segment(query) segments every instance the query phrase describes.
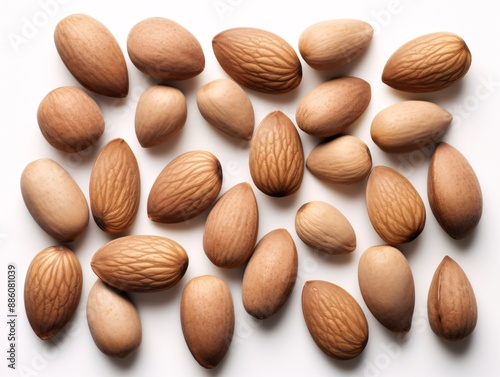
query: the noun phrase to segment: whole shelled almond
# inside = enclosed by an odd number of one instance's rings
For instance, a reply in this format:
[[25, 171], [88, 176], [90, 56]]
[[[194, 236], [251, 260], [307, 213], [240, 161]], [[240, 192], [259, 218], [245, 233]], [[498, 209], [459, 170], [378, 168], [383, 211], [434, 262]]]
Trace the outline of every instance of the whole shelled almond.
[[426, 213], [424, 204], [419, 194], [409, 180], [400, 173], [393, 169], [385, 166], [377, 166], [372, 169], [368, 179], [366, 191], [366, 201], [369, 218], [374, 228], [380, 237], [386, 242], [391, 245], [398, 245], [410, 242], [420, 234], [424, 228], [426, 219]]
[[38, 253], [31, 262], [26, 275], [24, 289], [24, 302], [27, 318], [35, 334], [43, 340], [50, 339], [59, 333], [73, 317], [80, 301], [83, 277], [81, 265], [76, 256], [70, 249], [60, 246], [51, 246]]
[[305, 282], [302, 293], [302, 309], [305, 322], [314, 341], [322, 351], [332, 358], [344, 360], [353, 359], [363, 351], [368, 341], [368, 324], [362, 309], [354, 297], [338, 285], [325, 281], [314, 280]]
[[446, 88], [462, 78], [470, 68], [472, 58], [468, 47], [462, 38], [455, 34], [447, 32], [437, 32], [418, 37], [408, 42], [395, 51], [385, 65], [382, 76], [382, 81], [386, 84], [395, 89], [407, 92], [418, 93], [432, 92]]
[[320, 142], [310, 153], [306, 161], [306, 166], [311, 173], [316, 177], [327, 182], [337, 184], [351, 184], [359, 182], [367, 177], [372, 167], [372, 159], [370, 151], [367, 145], [361, 140], [354, 136], [348, 135], [341, 135], [333, 139]]
[[250, 173], [254, 183], [261, 191], [270, 196], [278, 197], [282, 197], [290, 195], [296, 192], [300, 187], [302, 182], [304, 170], [304, 154], [301, 140], [297, 130], [293, 123], [285, 114], [280, 111], [273, 111], [266, 116], [261, 122], [257, 129], [250, 145], [249, 160]]
[[462, 340], [468, 336], [474, 331], [477, 321], [478, 312], [477, 305], [473, 289], [468, 278], [462, 268], [450, 256], [445, 256], [435, 272], [429, 289], [428, 298], [428, 316], [430, 325], [435, 334], [445, 340], [454, 342]]
[[78, 152], [87, 148], [96, 142], [104, 132], [105, 122], [98, 104], [81, 88], [72, 86], [65, 86], [53, 90], [46, 95], [41, 102], [38, 108], [37, 115], [37, 120], [42, 134], [49, 143], [55, 148], [62, 151], [71, 153]]
[[371, 98], [371, 88], [369, 84], [362, 79], [355, 77], [342, 77], [330, 80], [319, 85], [304, 96], [299, 103], [296, 110], [296, 119], [298, 127], [305, 132], [313, 136], [320, 137], [328, 137], [336, 135], [342, 132], [359, 118], [369, 105]]
[[127, 67], [123, 53], [117, 41], [108, 29], [101, 23], [88, 15], [80, 14], [72, 14], [61, 20], [55, 28], [54, 37], [56, 48], [62, 60], [68, 69], [78, 82], [91, 91], [102, 95], [114, 97], [126, 97], [129, 89], [129, 81]]
[[371, 125], [371, 136], [374, 142], [384, 151], [390, 153], [404, 153], [419, 149], [428, 145], [439, 142], [440, 138], [444, 135], [453, 118], [452, 114], [438, 105], [430, 102], [424, 101], [411, 100], [402, 102], [389, 106], [378, 113], [374, 118]]
[[371, 25], [363, 21], [352, 19], [336, 19], [319, 22], [310, 26], [304, 30], [299, 39], [298, 48], [302, 57], [312, 68], [320, 70], [332, 70], [340, 67], [350, 62], [367, 49], [372, 39], [374, 31]]
[[300, 61], [294, 49], [281, 37], [268, 31], [255, 28], [242, 27], [226, 30], [216, 35], [212, 41], [213, 51], [219, 63], [226, 73], [236, 82], [250, 89], [269, 94], [280, 94], [288, 92], [294, 89], [300, 84], [302, 77], [302, 69]]
[[187, 253], [181, 245], [171, 239], [159, 236], [141, 235], [123, 236], [112, 240], [95, 252], [91, 261], [91, 267], [99, 278], [111, 286], [126, 292], [150, 292], [168, 289], [177, 284], [185, 274], [189, 262]]
[[139, 167], [135, 155], [126, 142], [120, 138], [116, 138], [107, 143], [98, 156], [93, 167], [90, 178], [89, 189], [90, 204], [93, 217], [97, 225], [107, 233], [121, 233], [130, 227], [135, 220], [139, 205], [141, 188]]

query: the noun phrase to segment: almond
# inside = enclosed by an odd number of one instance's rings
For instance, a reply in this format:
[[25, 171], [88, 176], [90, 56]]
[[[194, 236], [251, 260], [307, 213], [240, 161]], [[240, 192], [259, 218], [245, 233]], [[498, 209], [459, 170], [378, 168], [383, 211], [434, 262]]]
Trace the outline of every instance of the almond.
[[436, 335], [445, 340], [453, 342], [462, 340], [471, 334], [475, 328], [477, 321], [477, 305], [473, 289], [467, 276], [458, 263], [448, 256], [445, 256], [435, 272], [429, 289], [428, 298], [428, 314], [430, 326]]
[[282, 197], [290, 195], [296, 192], [300, 187], [302, 182], [304, 170], [304, 154], [301, 140], [297, 130], [293, 123], [285, 114], [280, 111], [273, 111], [264, 118], [258, 127], [250, 145], [249, 160], [250, 173], [254, 183], [261, 191], [270, 196], [278, 197]]
[[81, 85], [94, 92], [102, 95], [114, 97], [126, 97], [129, 89], [129, 81], [127, 67], [123, 53], [116, 39], [104, 25], [90, 16], [82, 14], [73, 14], [61, 20], [55, 28], [54, 37], [56, 48], [63, 62], [71, 73]]
[[192, 78], [200, 74], [205, 69], [205, 58], [201, 45], [194, 35], [181, 25], [171, 20], [160, 17], [153, 17], [142, 20], [133, 27], [129, 33], [127, 40], [127, 50], [132, 63], [142, 72], [160, 80], [183, 80]]
[[81, 266], [76, 256], [70, 249], [60, 246], [51, 246], [38, 253], [31, 262], [26, 275], [24, 289], [24, 302], [27, 318], [34, 332], [40, 339], [45, 340], [52, 338], [60, 332], [73, 317], [80, 301], [83, 276]]
[[474, 171], [467, 159], [455, 148], [442, 141], [436, 148], [431, 159], [428, 174], [427, 190], [430, 207], [440, 226], [454, 239], [462, 239], [472, 233], [481, 219], [483, 204], [481, 187]]
[[189, 220], [199, 215], [211, 206], [215, 201], [221, 189], [222, 183], [222, 169], [219, 161], [211, 152], [198, 150], [186, 152], [175, 158], [160, 172], [153, 185], [149, 194], [147, 208], [149, 218], [153, 221], [163, 223], [177, 223]]
[[116, 138], [107, 143], [100, 153], [96, 160], [91, 173], [89, 187], [89, 193], [91, 209], [96, 224], [104, 231], [110, 233], [121, 233], [130, 227], [134, 221], [139, 207], [140, 195], [140, 173], [136, 158], [126, 141], [120, 138]]
[[384, 151], [390, 153], [404, 153], [416, 150], [438, 142], [448, 128], [453, 118], [452, 114], [438, 105], [430, 102], [413, 100], [401, 102], [390, 106], [379, 112], [374, 118], [371, 125], [371, 136], [374, 142]]
[[332, 70], [340, 67], [350, 62], [367, 49], [372, 39], [374, 31], [371, 25], [363, 21], [352, 19], [336, 19], [319, 22], [314, 24], [305, 29], [300, 36], [298, 45], [299, 51], [302, 57], [312, 68], [320, 70]]
[[382, 76], [382, 81], [391, 87], [398, 90], [415, 93], [421, 93], [437, 91], [448, 87], [463, 77], [469, 69], [471, 64], [471, 54], [468, 47], [462, 38], [455, 34], [447, 32], [437, 32], [418, 37], [406, 43], [393, 53], [385, 65]]
[[306, 167], [314, 176], [323, 181], [336, 184], [353, 184], [361, 181], [367, 177], [372, 167], [372, 159], [370, 151], [367, 145], [361, 140], [354, 136], [348, 135], [342, 135], [319, 143], [310, 153], [306, 161]]
[[298, 104], [296, 111], [296, 120], [299, 128], [310, 135], [318, 137], [328, 137], [336, 135], [342, 132], [356, 121], [363, 113], [369, 105], [371, 98], [371, 88], [369, 84], [362, 79], [355, 77], [340, 77], [323, 83], [318, 86], [305, 95]]
[[256, 242], [258, 232], [259, 216], [257, 202], [251, 186], [246, 181], [233, 187], [223, 194], [211, 210], [206, 221], [203, 237], [203, 247], [206, 254], [212, 263], [219, 267], [228, 268], [233, 268], [238, 267], [247, 262], [253, 252]]
[[366, 191], [366, 201], [369, 217], [372, 224], [378, 235], [386, 242], [391, 245], [398, 245], [410, 242], [417, 237], [422, 231], [425, 225], [426, 215], [425, 207], [419, 194], [409, 180], [400, 173], [393, 169], [385, 166], [376, 166], [372, 170], [368, 179]]
[[273, 315], [281, 309], [291, 295], [296, 281], [298, 270], [298, 257], [295, 244], [289, 232], [285, 229], [276, 229], [265, 235], [258, 243], [245, 269], [242, 286], [242, 300], [245, 310], [251, 315], [259, 319], [264, 319]]
[[280, 94], [288, 92], [294, 89], [300, 84], [302, 77], [302, 69], [300, 61], [292, 46], [279, 36], [268, 31], [255, 28], [242, 27], [225, 30], [214, 37], [212, 43], [214, 53], [220, 65], [229, 76], [240, 85], [259, 92], [271, 94]]
[[356, 246], [356, 236], [353, 227], [345, 216], [335, 207], [325, 202], [319, 201], [311, 201], [301, 206], [297, 212], [295, 218], [295, 227], [297, 234], [302, 241], [309, 246], [326, 253], [334, 255], [345, 254], [349, 253], [355, 250]]
[[368, 324], [362, 309], [354, 297], [338, 285], [325, 281], [314, 280], [305, 282], [302, 293], [302, 309], [305, 322], [314, 341], [321, 350], [332, 358], [343, 360], [353, 359], [363, 351], [368, 341]]
[[91, 260], [91, 267], [99, 278], [111, 286], [127, 292], [150, 292], [168, 289], [177, 284], [185, 274], [188, 266], [188, 256], [183, 247], [173, 240], [164, 237], [145, 235], [133, 235], [114, 239], [96, 251]]
[[191, 279], [186, 285], [182, 294], [180, 310], [181, 324], [184, 337], [190, 351], [197, 362], [204, 368], [211, 369], [217, 366], [224, 357], [231, 343], [235, 325], [235, 316], [232, 295], [228, 285], [222, 279], [209, 275], [203, 275]]

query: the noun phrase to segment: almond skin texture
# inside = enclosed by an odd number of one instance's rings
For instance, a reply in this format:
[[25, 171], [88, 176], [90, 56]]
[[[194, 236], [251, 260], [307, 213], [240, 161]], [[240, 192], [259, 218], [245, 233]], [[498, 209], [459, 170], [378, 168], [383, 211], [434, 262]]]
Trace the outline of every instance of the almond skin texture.
[[162, 17], [152, 17], [141, 21], [132, 28], [127, 38], [127, 50], [132, 63], [142, 72], [160, 80], [183, 80], [192, 78], [200, 74], [205, 69], [205, 58], [201, 45], [194, 35], [178, 23]]
[[104, 25], [92, 17], [82, 14], [73, 14], [61, 20], [55, 28], [54, 37], [56, 48], [62, 60], [68, 69], [78, 82], [86, 88], [98, 94], [113, 97], [126, 97], [129, 89], [129, 81], [127, 67], [123, 53], [116, 39]]
[[26, 275], [24, 289], [24, 302], [27, 318], [35, 334], [42, 340], [50, 339], [59, 333], [72, 318], [78, 306], [81, 296], [83, 275], [80, 263], [77, 257], [70, 249], [60, 246], [51, 246], [38, 253], [31, 262]]
[[296, 192], [300, 187], [302, 182], [304, 171], [304, 155], [302, 143], [296, 127], [293, 123], [285, 114], [280, 111], [273, 111], [264, 118], [258, 127], [250, 145], [249, 160], [250, 173], [254, 183], [262, 192], [270, 196], [277, 197], [281, 197], [288, 196]]
[[257, 240], [259, 220], [258, 205], [252, 188], [249, 183], [243, 182], [233, 187], [223, 194], [211, 210], [206, 221], [203, 237], [203, 247], [207, 256], [214, 265], [224, 268], [233, 268], [238, 267], [247, 262], [253, 252]]
[[237, 84], [233, 81], [228, 79], [219, 79], [210, 82], [201, 87], [197, 93], [197, 105], [201, 114], [206, 121], [221, 132], [233, 138], [244, 140], [251, 140], [254, 131], [255, 123], [254, 109], [251, 102], [244, 90]]
[[391, 245], [399, 245], [407, 243], [418, 237], [424, 228], [426, 219], [426, 213], [424, 204], [420, 196], [414, 187], [408, 179], [394, 169], [383, 166], [376, 166], [372, 170], [368, 179], [366, 191], [366, 201], [369, 217], [372, 224], [378, 235], [387, 243]]
[[457, 149], [442, 141], [436, 148], [431, 159], [428, 174], [427, 188], [429, 203], [432, 211], [440, 226], [454, 239], [462, 239], [472, 233], [481, 219], [483, 204], [481, 187], [473, 168], [467, 160]]
[[135, 130], [137, 138], [142, 147], [147, 148], [162, 144], [174, 138], [184, 127], [187, 117], [187, 105], [185, 96], [179, 89], [166, 86], [154, 85], [145, 90], [139, 99], [136, 109], [135, 118]]
[[257, 245], [245, 269], [242, 286], [242, 299], [245, 310], [251, 315], [259, 319], [264, 319], [273, 315], [281, 309], [292, 293], [296, 281], [298, 268], [298, 257], [296, 247], [292, 237], [286, 229], [276, 229], [263, 237]]
[[42, 134], [49, 143], [55, 148], [62, 151], [71, 153], [78, 152], [87, 148], [96, 142], [104, 132], [105, 122], [100, 109], [96, 102], [81, 88], [72, 86], [68, 86], [55, 89], [48, 93], [41, 102], [38, 108], [37, 115], [37, 120]]
[[302, 309], [305, 322], [314, 341], [321, 350], [329, 356], [336, 359], [345, 360], [353, 359], [363, 351], [368, 341], [368, 324], [362, 309], [354, 297], [341, 287], [330, 282], [318, 280], [314, 280], [305, 282], [302, 293]]
[[423, 93], [437, 91], [448, 87], [463, 77], [470, 68], [472, 57], [467, 45], [462, 38], [455, 34], [447, 32], [438, 32], [421, 36], [408, 42], [395, 51], [385, 65], [382, 76], [382, 81], [389, 86], [398, 90], [414, 93]]
[[43, 230], [59, 242], [64, 243], [73, 241], [80, 237], [87, 228], [89, 221], [89, 211], [87, 201], [80, 187], [63, 167], [52, 159], [44, 158], [32, 162], [27, 165], [21, 175], [21, 190], [24, 202], [32, 217]]
[[359, 118], [367, 108], [371, 99], [371, 87], [367, 82], [359, 78], [353, 77], [340, 77], [323, 83], [318, 86], [305, 95], [299, 103], [296, 110], [296, 120], [299, 128], [310, 135], [318, 137], [328, 137], [336, 135], [342, 132]]
[[280, 94], [288, 92], [294, 89], [300, 84], [302, 77], [302, 69], [300, 61], [293, 47], [277, 35], [268, 31], [255, 28], [232, 28], [224, 31], [216, 35], [212, 41], [213, 51], [220, 65], [229, 76], [240, 85], [259, 92], [270, 94]]
[[386, 108], [379, 112], [374, 118], [371, 125], [371, 136], [376, 145], [385, 152], [390, 153], [404, 153], [416, 150], [438, 142], [445, 133], [449, 126], [453, 118], [452, 114], [438, 105], [430, 102], [413, 100], [397, 103]]
[[90, 205], [95, 222], [103, 231], [114, 234], [127, 230], [134, 223], [139, 206], [141, 188], [139, 167], [134, 153], [123, 139], [116, 138], [107, 143], [98, 156], [91, 172], [89, 188]]
[[327, 203], [320, 201], [311, 201], [301, 206], [296, 214], [295, 221], [295, 227], [297, 234], [302, 241], [309, 246], [328, 254], [337, 255], [350, 253], [356, 249], [356, 236], [353, 228], [348, 220], [337, 208]]
[[435, 272], [430, 287], [428, 295], [428, 315], [430, 326], [436, 335], [445, 340], [452, 342], [460, 341], [469, 336], [475, 328], [477, 321], [477, 305], [473, 289], [465, 273], [459, 265], [449, 256], [445, 256]]
[[153, 221], [163, 223], [178, 223], [187, 221], [199, 215], [207, 209], [215, 202], [222, 186], [222, 169], [219, 161], [212, 153], [205, 151], [191, 151], [182, 154], [174, 159], [161, 171], [152, 187], [148, 198], [147, 209], [149, 218]]
[[105, 354], [111, 357], [124, 358], [131, 354], [140, 346], [142, 338], [142, 326], [138, 311], [128, 295], [109, 286], [98, 279], [94, 284], [90, 291], [87, 301], [87, 320], [90, 332], [95, 343], [100, 350]]
[[352, 19], [336, 19], [319, 22], [310, 26], [304, 30], [299, 39], [298, 49], [301, 55], [308, 65], [317, 70], [332, 70], [340, 67], [350, 62], [367, 49], [372, 39], [374, 31], [371, 25], [363, 21]]
[[361, 140], [354, 136], [348, 135], [342, 135], [333, 139], [324, 141], [318, 144], [311, 152], [307, 158], [306, 163], [306, 167], [314, 176], [323, 181], [335, 184], [353, 184], [364, 180], [368, 175], [372, 167], [372, 160], [371, 153], [367, 145]]
[[112, 240], [95, 252], [91, 261], [91, 267], [99, 278], [111, 286], [126, 292], [150, 292], [164, 290], [175, 286], [185, 274], [188, 266], [188, 256], [183, 247], [173, 240], [164, 237], [145, 235], [134, 235], [122, 237]]
[[386, 245], [370, 247], [361, 256], [358, 266], [358, 282], [363, 299], [373, 316], [385, 327], [391, 331], [402, 334], [410, 331], [415, 302], [415, 290], [413, 276], [409, 265], [404, 255], [396, 248]]
[[183, 334], [187, 345], [195, 360], [204, 368], [211, 369], [217, 366], [224, 357], [231, 343], [235, 325], [235, 316], [232, 295], [228, 285], [222, 279], [209, 275], [203, 275], [192, 279], [185, 285], [181, 300], [180, 315]]

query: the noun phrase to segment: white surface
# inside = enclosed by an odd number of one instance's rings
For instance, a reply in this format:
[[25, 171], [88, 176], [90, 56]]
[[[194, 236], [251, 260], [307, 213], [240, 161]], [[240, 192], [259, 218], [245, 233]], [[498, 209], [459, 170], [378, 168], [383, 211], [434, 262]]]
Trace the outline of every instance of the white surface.
[[[3, 195], [0, 200], [0, 350], [7, 349], [7, 264], [14, 261], [18, 270], [18, 316], [17, 371], [8, 370], [4, 351], [0, 359], [0, 375], [60, 376], [75, 375], [133, 376], [158, 374], [172, 376], [188, 375], [251, 376], [289, 375], [344, 376], [494, 376], [500, 372], [497, 347], [500, 314], [498, 261], [499, 161], [500, 76], [498, 44], [500, 8], [497, 2], [390, 0], [332, 2], [312, 0], [304, 1], [234, 0], [121, 2], [117, 1], [61, 1], [46, 11], [41, 5], [52, 1], [2, 1], [0, 12], [2, 105], [0, 146]], [[146, 213], [147, 195], [158, 173], [174, 156], [191, 149], [207, 149], [218, 155], [224, 170], [223, 192], [240, 181], [251, 181], [248, 166], [248, 147], [222, 136], [201, 118], [195, 103], [196, 90], [206, 82], [225, 76], [211, 50], [211, 38], [217, 33], [233, 26], [256, 26], [279, 34], [296, 48], [299, 34], [312, 23], [333, 18], [357, 18], [372, 23], [377, 30], [370, 48], [356, 62], [332, 74], [316, 73], [303, 62], [304, 78], [298, 90], [284, 96], [267, 96], [247, 91], [254, 105], [257, 123], [271, 110], [280, 109], [294, 120], [295, 107], [302, 96], [325, 79], [341, 74], [357, 75], [372, 84], [372, 102], [363, 117], [347, 131], [363, 139], [371, 148], [374, 165], [386, 164], [399, 170], [410, 179], [424, 199], [428, 212], [426, 228], [417, 240], [401, 248], [410, 261], [416, 285], [416, 303], [412, 331], [404, 338], [386, 331], [373, 317], [362, 301], [357, 282], [357, 262], [364, 249], [382, 242], [372, 228], [365, 209], [364, 184], [345, 187], [323, 184], [306, 171], [300, 193], [285, 199], [271, 199], [255, 189], [261, 213], [259, 237], [276, 228], [285, 226], [295, 239], [299, 254], [299, 277], [294, 291], [285, 307], [272, 318], [259, 322], [247, 315], [241, 304], [242, 269], [227, 271], [213, 267], [203, 252], [201, 240], [206, 213], [186, 224], [164, 226], [149, 222]], [[43, 157], [52, 157], [68, 169], [88, 197], [88, 182], [93, 162], [100, 148], [114, 137], [123, 137], [135, 152], [141, 168], [142, 193], [138, 219], [129, 234], [159, 234], [179, 241], [189, 253], [191, 263], [182, 282], [170, 291], [133, 296], [143, 321], [143, 342], [137, 354], [123, 361], [108, 358], [94, 346], [85, 318], [85, 299], [96, 277], [88, 264], [94, 252], [112, 238], [100, 231], [92, 220], [84, 237], [71, 245], [81, 262], [85, 274], [82, 299], [75, 319], [55, 341], [42, 342], [33, 334], [25, 315], [22, 300], [24, 277], [33, 255], [55, 242], [40, 230], [25, 208], [19, 189], [19, 177], [27, 162]], [[127, 33], [138, 21], [151, 16], [163, 16], [181, 23], [199, 39], [206, 56], [206, 69], [198, 78], [177, 84], [187, 96], [189, 113], [185, 129], [174, 141], [149, 151], [141, 148], [135, 136], [133, 118], [138, 97], [152, 82], [132, 65], [126, 54], [130, 77], [130, 95], [124, 101], [96, 96], [107, 121], [106, 133], [91, 150], [71, 155], [55, 151], [42, 137], [36, 122], [36, 108], [45, 94], [57, 86], [77, 84], [61, 62], [53, 43], [53, 29], [60, 18], [76, 12], [87, 13], [104, 23], [114, 34], [125, 51]], [[376, 113], [392, 103], [411, 98], [432, 100], [451, 111], [456, 116], [445, 138], [466, 156], [478, 175], [484, 194], [484, 214], [473, 236], [457, 243], [440, 229], [428, 207], [425, 184], [429, 157], [426, 152], [389, 156], [380, 151], [369, 137], [370, 122]], [[403, 43], [419, 35], [436, 31], [452, 31], [464, 37], [474, 57], [470, 71], [461, 83], [434, 95], [409, 95], [393, 91], [379, 81], [383, 67], [391, 53]], [[214, 274], [226, 280], [232, 289], [236, 314], [236, 328], [231, 348], [222, 363], [214, 371], [206, 371], [194, 361], [183, 339], [179, 317], [180, 295], [188, 279], [203, 274]], [[343, 286], [359, 301], [369, 322], [370, 340], [361, 356], [349, 362], [328, 359], [314, 344], [303, 321], [300, 296], [305, 280], [324, 279]], [[447, 253], [463, 267], [475, 290], [479, 312], [477, 327], [470, 339], [457, 344], [445, 344], [434, 335], [427, 322], [426, 305], [427, 292], [435, 268]], [[359, 243], [352, 256], [326, 257], [305, 246], [297, 237], [293, 227], [295, 211], [308, 200], [324, 200], [338, 207], [352, 223]], [[306, 157], [318, 141], [301, 133]], [[15, 34], [25, 39], [16, 51], [9, 39]], [[37, 22], [36, 30], [26, 30], [25, 22]], [[215, 6], [227, 5], [217, 12]]]

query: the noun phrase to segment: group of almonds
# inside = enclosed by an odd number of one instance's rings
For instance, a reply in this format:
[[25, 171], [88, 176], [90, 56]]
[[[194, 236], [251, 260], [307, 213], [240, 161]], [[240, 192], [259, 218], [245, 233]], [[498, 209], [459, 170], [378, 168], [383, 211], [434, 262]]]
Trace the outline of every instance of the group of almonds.
[[[261, 192], [274, 197], [288, 196], [300, 189], [305, 167], [318, 179], [339, 184], [352, 184], [367, 179], [366, 200], [369, 220], [385, 244], [368, 248], [359, 259], [358, 279], [362, 297], [373, 316], [389, 330], [403, 334], [410, 330], [415, 300], [414, 280], [406, 258], [395, 246], [410, 242], [422, 232], [427, 218], [423, 200], [408, 179], [390, 167], [372, 165], [370, 150], [362, 140], [342, 133], [363, 114], [371, 99], [370, 85], [358, 77], [340, 77], [324, 82], [303, 97], [296, 110], [296, 123], [306, 134], [325, 138], [305, 160], [301, 139], [293, 121], [278, 110], [267, 115], [254, 132], [254, 108], [242, 87], [271, 95], [289, 92], [301, 84], [302, 66], [294, 49], [283, 39], [268, 31], [252, 28], [234, 28], [213, 37], [213, 52], [230, 79], [220, 79], [207, 83], [197, 92], [197, 106], [207, 122], [230, 137], [250, 141], [249, 166], [253, 183]], [[277, 312], [290, 296], [297, 278], [298, 258], [294, 240], [286, 229], [273, 230], [257, 242], [259, 218], [258, 202], [248, 181], [235, 185], [219, 197], [223, 179], [220, 161], [209, 151], [193, 150], [177, 156], [160, 172], [149, 193], [147, 211], [152, 222], [177, 223], [194, 218], [210, 208], [203, 235], [203, 248], [211, 263], [224, 269], [246, 265], [242, 282], [242, 301], [246, 312], [263, 320]], [[188, 269], [188, 254], [176, 241], [156, 235], [120, 235], [132, 225], [137, 214], [141, 188], [138, 162], [128, 144], [118, 137], [103, 146], [90, 175], [89, 195], [91, 214], [102, 231], [118, 236], [95, 252], [90, 265], [98, 278], [87, 299], [87, 321], [94, 341], [104, 354], [124, 358], [141, 344], [141, 320], [127, 293], [165, 290], [177, 284]], [[482, 194], [476, 175], [465, 157], [448, 143], [439, 142], [452, 120], [452, 115], [438, 105], [424, 101], [402, 101], [379, 112], [373, 120], [370, 133], [375, 144], [387, 153], [404, 153], [437, 143], [428, 172], [428, 200], [435, 218], [450, 236], [458, 240], [472, 233], [482, 214]], [[115, 38], [103, 24], [87, 15], [73, 14], [60, 21], [55, 30], [55, 45], [65, 65], [83, 87], [103, 96], [127, 97], [129, 83], [125, 58]], [[80, 301], [83, 271], [75, 254], [63, 245], [48, 247], [35, 256], [27, 273], [25, 284], [25, 309], [33, 330], [42, 340], [55, 336], [72, 317]], [[89, 212], [85, 196], [71, 176], [56, 161], [46, 158], [30, 162], [21, 175], [21, 190], [27, 208], [38, 225], [62, 245], [79, 238], [88, 226]], [[447, 88], [466, 74], [472, 57], [464, 41], [454, 33], [440, 32], [419, 37], [403, 45], [389, 58], [382, 75], [383, 82], [396, 89], [418, 94]], [[198, 364], [211, 369], [221, 361], [230, 345], [235, 325], [233, 300], [228, 285], [218, 277], [207, 275], [190, 279], [182, 293], [180, 319], [186, 343]], [[302, 293], [303, 317], [313, 339], [323, 352], [337, 359], [350, 359], [361, 353], [368, 341], [368, 323], [360, 305], [347, 291], [330, 281], [306, 281]], [[130, 32], [126, 43], [130, 60], [140, 71], [160, 81], [189, 79], [203, 72], [206, 59], [199, 43], [189, 31], [171, 20], [157, 17], [140, 21]], [[98, 105], [82, 88], [71, 86], [54, 89], [40, 103], [37, 116], [41, 133], [51, 145], [64, 152], [78, 152], [95, 143], [104, 132], [104, 120]], [[439, 337], [451, 341], [461, 340], [473, 331], [478, 316], [474, 292], [462, 268], [447, 255], [436, 270], [427, 299], [430, 326]], [[298, 44], [301, 57], [314, 69], [331, 71], [351, 61], [368, 47], [374, 29], [363, 21], [338, 19], [317, 23], [304, 30]], [[138, 141], [144, 149], [162, 143], [178, 135], [187, 118], [186, 98], [178, 88], [155, 84], [145, 91], [137, 103], [135, 128]], [[356, 248], [356, 233], [347, 218], [331, 204], [313, 200], [298, 209], [295, 220], [296, 233], [304, 243], [326, 254], [348, 254]]]

